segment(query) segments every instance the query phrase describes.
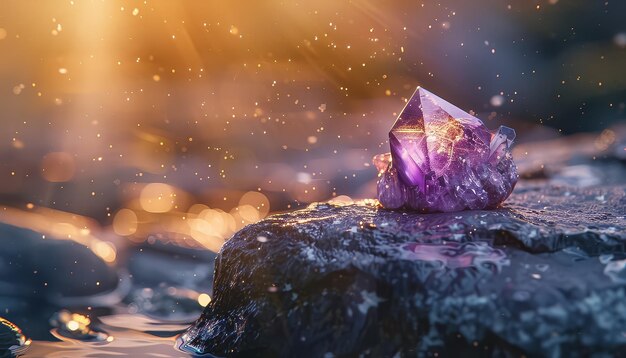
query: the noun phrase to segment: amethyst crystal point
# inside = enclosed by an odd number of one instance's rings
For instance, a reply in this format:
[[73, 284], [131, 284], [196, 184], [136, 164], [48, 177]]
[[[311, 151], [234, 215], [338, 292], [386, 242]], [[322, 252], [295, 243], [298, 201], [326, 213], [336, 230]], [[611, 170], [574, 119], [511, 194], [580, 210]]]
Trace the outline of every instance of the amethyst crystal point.
[[465, 112], [419, 86], [389, 132], [391, 153], [378, 155], [374, 159], [374, 163], [381, 173], [381, 177], [378, 183], [378, 199], [384, 207], [396, 209], [401, 207], [428, 212], [447, 212], [468, 209], [480, 209], [496, 207], [510, 195], [517, 181], [518, 176], [511, 156], [510, 147], [515, 137], [515, 130], [502, 126], [494, 133], [490, 132], [479, 119]]

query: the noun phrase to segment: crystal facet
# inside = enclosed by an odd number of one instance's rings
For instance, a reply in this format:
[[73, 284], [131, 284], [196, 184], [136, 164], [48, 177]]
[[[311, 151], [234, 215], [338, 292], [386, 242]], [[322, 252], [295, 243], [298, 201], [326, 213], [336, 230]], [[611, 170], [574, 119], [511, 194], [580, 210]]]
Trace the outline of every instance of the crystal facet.
[[418, 87], [390, 131], [389, 138], [391, 153], [374, 156], [374, 164], [381, 174], [378, 183], [378, 199], [384, 207], [395, 209], [400, 207], [428, 212], [447, 212], [468, 209], [481, 209], [497, 207], [510, 195], [517, 181], [518, 176], [510, 151], [510, 147], [515, 137], [515, 130], [502, 126], [494, 133], [490, 132], [480, 120], [422, 88]]

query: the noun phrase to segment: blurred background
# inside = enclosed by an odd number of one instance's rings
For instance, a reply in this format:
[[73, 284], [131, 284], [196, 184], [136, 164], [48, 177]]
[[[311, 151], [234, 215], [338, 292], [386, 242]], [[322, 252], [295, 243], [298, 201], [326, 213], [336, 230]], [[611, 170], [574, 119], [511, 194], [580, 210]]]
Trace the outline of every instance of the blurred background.
[[437, 2], [399, 1], [380, 3], [372, 1], [232, 1], [228, 2], [130, 1], [89, 0], [47, 1], [4, 0], [0, 5], [0, 202], [17, 208], [45, 207], [87, 216], [104, 225], [113, 225], [118, 234], [130, 234], [157, 217], [165, 230], [191, 234], [176, 223], [172, 213], [202, 214], [210, 221], [228, 221], [219, 231], [229, 232], [268, 213], [339, 195], [372, 197], [374, 170], [369, 166], [372, 155], [386, 150], [387, 131], [418, 84], [464, 109], [473, 111], [493, 129], [503, 122], [513, 125], [522, 135], [526, 127], [543, 125], [562, 133], [601, 130], [624, 118], [626, 91], [626, 28], [623, 20], [626, 4], [620, 1], [594, 2], [582, 0]]
[[[518, 131], [518, 144], [580, 132], [599, 132], [625, 120], [626, 92], [626, 3], [622, 1], [553, 0], [397, 1], [250, 1], [4, 0], [0, 1], [0, 221], [87, 246], [94, 254], [113, 266], [133, 247], [162, 240], [180, 247], [216, 251], [233, 232], [274, 212], [298, 208], [312, 201], [374, 197], [376, 173], [370, 163], [373, 155], [388, 150], [387, 131], [418, 84], [483, 119], [491, 129], [505, 123]], [[610, 142], [611, 132], [603, 132]]]

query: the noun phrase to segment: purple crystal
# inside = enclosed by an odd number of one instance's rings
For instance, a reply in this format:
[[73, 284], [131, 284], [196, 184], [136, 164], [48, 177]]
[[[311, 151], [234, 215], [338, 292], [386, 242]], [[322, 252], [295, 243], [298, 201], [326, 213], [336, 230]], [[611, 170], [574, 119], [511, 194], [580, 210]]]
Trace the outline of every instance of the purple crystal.
[[419, 86], [396, 121], [389, 134], [391, 153], [378, 155], [373, 160], [381, 175], [378, 185], [378, 199], [384, 207], [396, 209], [401, 207], [428, 212], [447, 212], [468, 209], [480, 209], [497, 207], [510, 195], [517, 181], [518, 175], [511, 156], [510, 147], [515, 137], [515, 130], [502, 126], [494, 133], [490, 132], [479, 119], [465, 112]]

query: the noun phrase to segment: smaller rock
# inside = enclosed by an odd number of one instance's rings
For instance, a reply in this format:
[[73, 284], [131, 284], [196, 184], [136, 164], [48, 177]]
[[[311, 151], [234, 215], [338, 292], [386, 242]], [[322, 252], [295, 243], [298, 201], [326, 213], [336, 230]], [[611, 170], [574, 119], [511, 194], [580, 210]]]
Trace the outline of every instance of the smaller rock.
[[28, 335], [34, 339], [50, 339], [48, 321], [51, 315], [60, 308], [71, 306], [91, 306], [108, 305], [121, 301], [123, 293], [118, 291], [119, 278], [114, 268], [106, 263], [85, 246], [69, 240], [60, 240], [26, 229], [0, 223], [0, 288], [0, 311], [8, 319], [23, 327], [28, 328]]
[[69, 340], [85, 342], [96, 342], [100, 343], [113, 341], [113, 337], [105, 332], [94, 329], [90, 318], [78, 313], [73, 313], [66, 310], [62, 310], [56, 313], [50, 320], [50, 324], [55, 327], [52, 332], [54, 336], [62, 340]]
[[31, 343], [31, 340], [26, 338], [19, 327], [4, 318], [0, 317], [0, 358], [16, 357], [25, 353]]

